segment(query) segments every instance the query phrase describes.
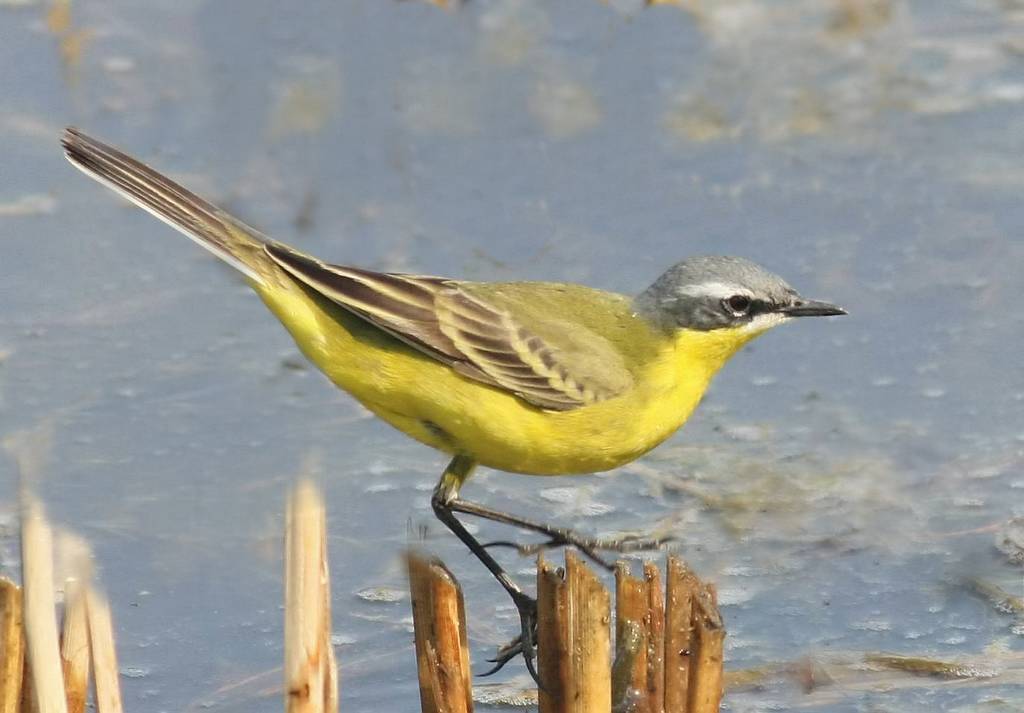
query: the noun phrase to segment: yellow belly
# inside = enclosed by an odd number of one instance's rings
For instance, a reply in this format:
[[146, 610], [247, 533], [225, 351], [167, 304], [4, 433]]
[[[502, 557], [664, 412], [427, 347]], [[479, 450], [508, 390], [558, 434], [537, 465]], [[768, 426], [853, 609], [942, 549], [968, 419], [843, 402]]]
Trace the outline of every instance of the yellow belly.
[[504, 391], [461, 376], [442, 363], [402, 343], [341, 308], [315, 297], [297, 286], [260, 293], [266, 303], [287, 328], [305, 355], [334, 382], [387, 422], [417, 440], [448, 453], [468, 455], [483, 465], [510, 472], [551, 475], [604, 471], [629, 462], [655, 447], [682, 425], [699, 401], [714, 371], [699, 362], [688, 365], [678, 343], [667, 341], [663, 353], [655, 356], [630, 392], [610, 400], [572, 410], [558, 412], [539, 409]]

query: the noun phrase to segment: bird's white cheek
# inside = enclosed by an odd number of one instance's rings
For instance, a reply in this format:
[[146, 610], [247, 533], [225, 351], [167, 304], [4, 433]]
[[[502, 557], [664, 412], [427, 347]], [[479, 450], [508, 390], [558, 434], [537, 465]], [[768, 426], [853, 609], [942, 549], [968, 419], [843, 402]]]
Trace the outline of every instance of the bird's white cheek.
[[791, 320], [791, 317], [776, 313], [766, 313], [757, 315], [748, 323], [742, 327], [743, 331], [751, 334], [756, 335], [782, 324]]

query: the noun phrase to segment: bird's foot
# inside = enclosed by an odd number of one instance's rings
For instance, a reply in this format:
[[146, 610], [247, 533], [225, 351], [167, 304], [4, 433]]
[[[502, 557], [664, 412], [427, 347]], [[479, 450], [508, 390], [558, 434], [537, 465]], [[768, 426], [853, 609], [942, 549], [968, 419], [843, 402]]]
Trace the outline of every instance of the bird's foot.
[[568, 546], [574, 547], [596, 564], [610, 570], [614, 570], [614, 565], [598, 553], [602, 551], [626, 553], [657, 550], [675, 538], [669, 537], [655, 539], [630, 536], [619, 538], [599, 538], [581, 535], [575, 531], [563, 528], [552, 528], [545, 532], [549, 539], [538, 543], [518, 543], [510, 541], [496, 541], [485, 543], [484, 547], [508, 547], [514, 549], [523, 556], [533, 555], [551, 549]]
[[535, 599], [525, 595], [513, 596], [513, 601], [519, 613], [521, 628], [521, 632], [515, 639], [499, 648], [495, 657], [487, 660], [495, 665], [479, 676], [489, 676], [501, 670], [506, 664], [517, 656], [521, 655], [528, 671], [539, 687], [543, 688], [536, 666], [537, 603]]

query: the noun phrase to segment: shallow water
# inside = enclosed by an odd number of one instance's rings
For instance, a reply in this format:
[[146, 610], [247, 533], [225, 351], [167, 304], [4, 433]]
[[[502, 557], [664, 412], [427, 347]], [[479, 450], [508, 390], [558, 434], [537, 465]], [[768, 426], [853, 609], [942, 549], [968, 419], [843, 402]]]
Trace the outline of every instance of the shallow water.
[[[840, 682], [808, 694], [784, 675], [727, 695], [729, 711], [1014, 710], [1022, 704], [1020, 626], [962, 583], [972, 576], [1024, 595], [1021, 571], [994, 547], [999, 524], [1024, 513], [1024, 315], [1017, 305], [1024, 286], [1024, 163], [1024, 6], [1011, 0], [778, 2], [740, 0], [642, 8], [640, 3], [478, 1], [447, 11], [419, 2], [306, 3], [288, 8], [265, 2], [75, 3], [68, 18], [42, 4], [0, 3], [0, 434], [46, 425], [53, 442], [38, 488], [53, 518], [88, 537], [112, 601], [128, 710], [276, 710], [281, 641], [280, 546], [284, 493], [299, 472], [319, 474], [328, 500], [335, 620], [345, 711], [409, 711], [417, 704], [408, 606], [398, 557], [413, 529], [429, 524], [431, 545], [457, 572], [467, 591], [474, 660], [478, 663], [516, 630], [513, 612], [496, 586], [430, 518], [427, 498], [444, 460], [379, 423], [305, 364], [286, 335], [235, 276], [148, 216], [107, 195], [64, 163], [56, 138], [71, 123], [151, 161], [275, 236], [336, 262], [481, 279], [555, 278], [633, 293], [688, 253], [740, 253], [781, 273], [801, 291], [847, 306], [851, 317], [792, 324], [761, 339], [727, 366], [687, 428], [650, 456], [609, 476], [539, 480], [485, 471], [466, 488], [466, 497], [607, 533], [656, 526], [675, 533], [691, 565], [722, 590], [729, 670], [775, 667], [811, 656]], [[842, 662], [876, 651], [987, 662], [1004, 675], [958, 682], [909, 677], [875, 683]], [[0, 554], [5, 572], [16, 572], [13, 464], [0, 464]], [[525, 575], [530, 562], [507, 560]]]

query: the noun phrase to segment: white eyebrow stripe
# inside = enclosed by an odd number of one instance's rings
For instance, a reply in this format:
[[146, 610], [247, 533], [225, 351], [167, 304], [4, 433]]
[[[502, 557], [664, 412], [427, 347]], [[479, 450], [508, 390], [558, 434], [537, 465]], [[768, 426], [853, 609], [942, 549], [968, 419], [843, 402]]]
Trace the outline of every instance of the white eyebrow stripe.
[[696, 284], [686, 285], [680, 288], [677, 293], [682, 296], [693, 297], [707, 297], [723, 299], [736, 295], [744, 295], [749, 297], [753, 297], [753, 293], [749, 290], [735, 285], [714, 281]]

